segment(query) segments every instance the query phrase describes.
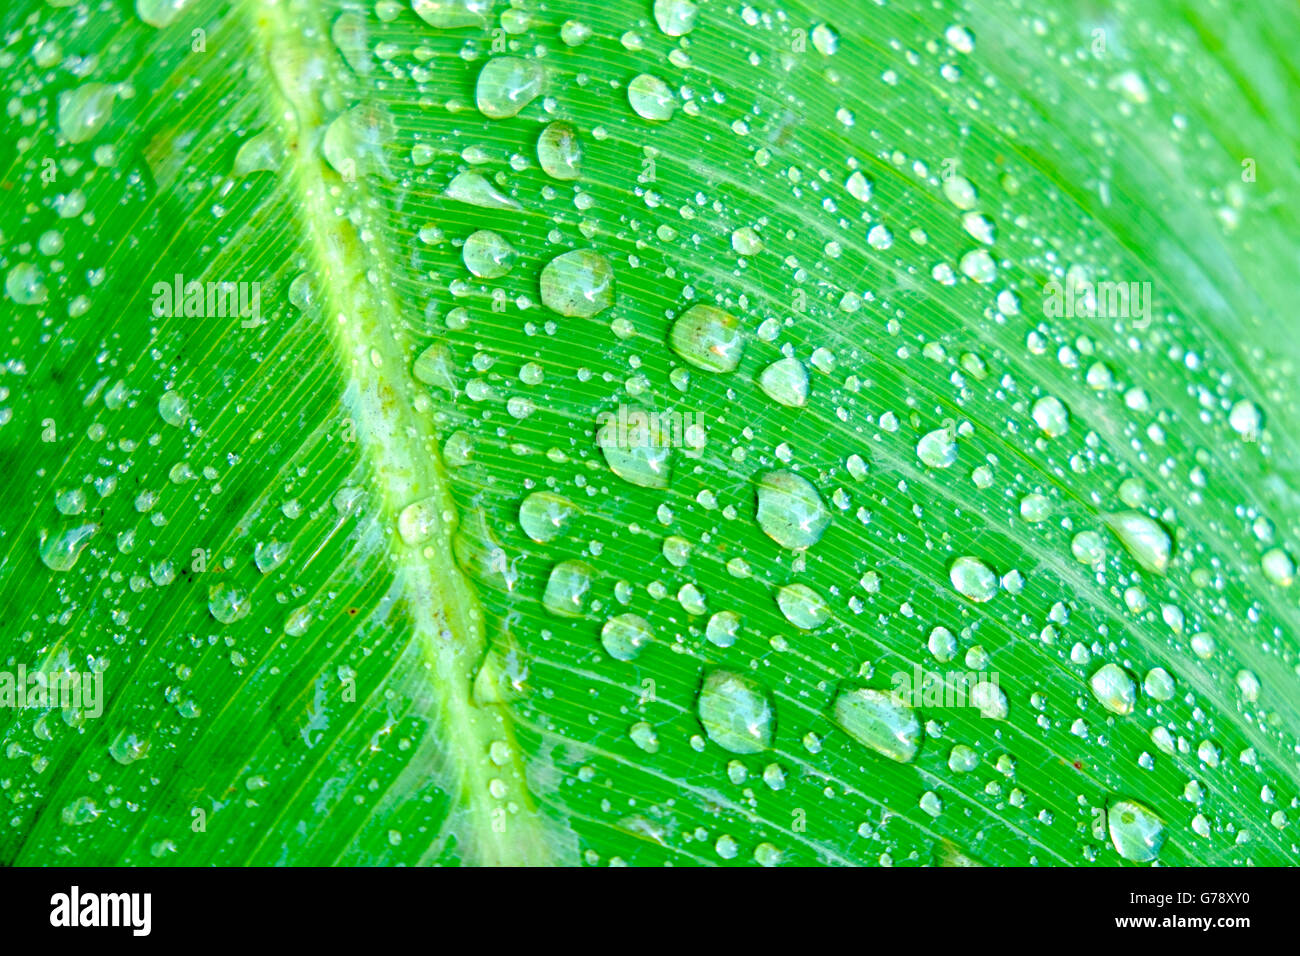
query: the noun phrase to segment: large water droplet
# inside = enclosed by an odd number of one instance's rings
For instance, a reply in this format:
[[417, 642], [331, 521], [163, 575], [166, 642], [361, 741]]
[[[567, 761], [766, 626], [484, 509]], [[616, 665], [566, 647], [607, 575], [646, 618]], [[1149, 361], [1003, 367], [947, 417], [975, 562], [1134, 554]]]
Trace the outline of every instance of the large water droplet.
[[917, 457], [926, 465], [933, 468], [948, 468], [957, 460], [958, 449], [951, 429], [944, 427], [927, 433], [918, 442], [916, 449]]
[[739, 754], [750, 754], [760, 752], [771, 745], [774, 731], [775, 717], [773, 706], [767, 691], [756, 681], [744, 675], [724, 670], [714, 670], [705, 677], [697, 702], [697, 713], [708, 737], [728, 752]]
[[223, 582], [212, 586], [209, 590], [208, 608], [214, 619], [223, 624], [230, 624], [245, 617], [251, 609], [251, 601], [246, 591]]
[[1154, 573], [1163, 574], [1167, 571], [1172, 555], [1172, 541], [1169, 534], [1161, 524], [1143, 513], [1127, 511], [1104, 516], [1104, 520], [1142, 569]]
[[519, 516], [520, 527], [529, 538], [538, 543], [545, 543], [552, 540], [564, 532], [570, 520], [577, 512], [577, 507], [566, 498], [553, 492], [541, 491], [529, 494], [520, 505]]
[[1113, 663], [1107, 663], [1095, 672], [1089, 680], [1089, 686], [1095, 698], [1111, 713], [1125, 715], [1132, 713], [1136, 704], [1136, 684], [1124, 669]]
[[499, 278], [509, 273], [514, 263], [515, 251], [508, 241], [492, 230], [477, 230], [466, 239], [462, 252], [464, 263], [471, 273], [481, 278]]
[[100, 527], [93, 523], [73, 527], [52, 535], [42, 530], [39, 537], [38, 552], [43, 563], [53, 571], [65, 572], [74, 567], [82, 551]]
[[698, 5], [691, 0], [654, 0], [653, 15], [660, 30], [667, 36], [676, 37], [687, 35], [694, 28], [698, 10]]
[[553, 122], [544, 128], [537, 141], [537, 154], [539, 163], [545, 173], [555, 179], [564, 181], [578, 179], [582, 158], [582, 149], [577, 130], [568, 122]]
[[643, 118], [654, 121], [668, 121], [677, 109], [676, 97], [672, 90], [661, 78], [648, 74], [639, 74], [628, 84], [628, 100], [633, 110]]
[[555, 565], [550, 574], [543, 597], [543, 604], [546, 609], [557, 615], [568, 617], [577, 617], [583, 615], [583, 599], [592, 586], [595, 571], [590, 566], [581, 560], [566, 560]]
[[60, 94], [58, 100], [58, 126], [63, 136], [72, 143], [81, 143], [93, 137], [105, 124], [109, 118], [117, 91], [117, 86], [96, 82], [89, 82]]
[[652, 632], [647, 622], [638, 615], [626, 613], [610, 618], [602, 628], [601, 641], [604, 648], [610, 656], [622, 661], [630, 661], [636, 658], [644, 647], [652, 640]]
[[37, 305], [46, 301], [48, 294], [44, 281], [44, 274], [39, 267], [31, 263], [20, 262], [12, 266], [6, 277], [5, 287], [8, 295], [16, 303], [22, 305]]
[[596, 438], [608, 465], [615, 474], [632, 484], [652, 488], [667, 488], [671, 477], [671, 454], [670, 435], [664, 430], [652, 427], [650, 414], [639, 408], [629, 408], [620, 416], [609, 414], [603, 417]]
[[1053, 396], [1046, 396], [1035, 401], [1031, 411], [1032, 418], [1046, 436], [1052, 438], [1059, 437], [1067, 432], [1070, 424], [1069, 412], [1061, 401]]
[[814, 487], [805, 478], [788, 471], [772, 471], [765, 474], [757, 481], [757, 520], [762, 531], [783, 547], [795, 550], [808, 548], [817, 543], [830, 522], [830, 513]]
[[961, 556], [954, 560], [949, 570], [950, 580], [955, 590], [970, 600], [979, 603], [988, 602], [998, 591], [998, 577], [982, 560], [972, 556]]
[[439, 526], [439, 508], [436, 500], [431, 497], [408, 504], [399, 512], [397, 528], [400, 537], [408, 545], [417, 546], [430, 540]]
[[412, 0], [412, 9], [422, 19], [431, 26], [442, 29], [452, 29], [470, 26], [481, 26], [485, 24], [491, 8], [491, 0]]
[[502, 55], [489, 60], [479, 73], [476, 88], [476, 103], [480, 112], [491, 119], [503, 119], [515, 116], [542, 92], [545, 81], [545, 71], [540, 62]]
[[1116, 850], [1125, 859], [1137, 862], [1149, 862], [1157, 858], [1165, 838], [1164, 824], [1151, 809], [1140, 803], [1130, 800], [1121, 800], [1109, 806], [1107, 816], [1109, 833]]
[[809, 381], [807, 370], [796, 358], [786, 357], [771, 364], [762, 371], [759, 378], [759, 385], [767, 396], [780, 404], [790, 407], [803, 407], [808, 401]]
[[157, 28], [162, 28], [172, 24], [189, 0], [135, 0], [135, 9], [138, 16], [144, 23]]
[[464, 171], [455, 176], [444, 191], [446, 197], [457, 201], [483, 208], [518, 210], [522, 208], [518, 203], [501, 192], [479, 173], [471, 171]]
[[736, 318], [724, 310], [705, 304], [697, 304], [687, 309], [674, 323], [670, 332], [669, 342], [674, 351], [683, 359], [694, 366], [712, 372], [730, 372], [737, 366], [743, 350], [743, 333]]
[[614, 271], [605, 258], [592, 250], [575, 250], [563, 254], [553, 259], [543, 268], [540, 280], [541, 296], [543, 305], [562, 315], [588, 318], [594, 316], [614, 303]]
[[811, 588], [802, 584], [787, 584], [778, 589], [777, 602], [780, 609], [789, 622], [800, 629], [809, 630], [819, 627], [829, 619], [830, 609], [824, 598]]
[[842, 691], [835, 699], [833, 705], [833, 720], [852, 738], [885, 757], [903, 763], [913, 760], [917, 752], [921, 738], [921, 725], [915, 711], [889, 693], [865, 688]]

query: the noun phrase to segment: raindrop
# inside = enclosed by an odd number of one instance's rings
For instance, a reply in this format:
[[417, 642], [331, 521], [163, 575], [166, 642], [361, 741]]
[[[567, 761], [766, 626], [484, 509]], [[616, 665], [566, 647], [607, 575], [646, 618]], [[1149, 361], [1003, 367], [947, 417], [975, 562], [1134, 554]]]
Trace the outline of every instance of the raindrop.
[[750, 754], [759, 752], [771, 746], [775, 721], [774, 709], [767, 691], [756, 681], [745, 675], [723, 670], [714, 670], [705, 677], [697, 702], [697, 713], [707, 736], [724, 749], [734, 754]]

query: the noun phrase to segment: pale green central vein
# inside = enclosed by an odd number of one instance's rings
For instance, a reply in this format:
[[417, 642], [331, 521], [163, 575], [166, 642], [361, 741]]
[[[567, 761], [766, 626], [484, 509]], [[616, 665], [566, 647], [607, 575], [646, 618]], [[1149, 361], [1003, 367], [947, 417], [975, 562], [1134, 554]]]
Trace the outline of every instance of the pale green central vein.
[[409, 376], [410, 342], [397, 317], [400, 307], [382, 248], [383, 223], [362, 182], [347, 182], [333, 170], [319, 152], [321, 134], [343, 100], [336, 85], [346, 67], [333, 49], [317, 9], [301, 0], [246, 0], [245, 6], [273, 81], [267, 92], [291, 159], [286, 181], [295, 192], [318, 293], [345, 380], [346, 402], [381, 499], [391, 560], [414, 632], [431, 671], [436, 713], [430, 714], [446, 779], [435, 781], [450, 791], [457, 806], [448, 824], [466, 861], [486, 865], [541, 864], [550, 861], [543, 825], [526, 788], [524, 766], [507, 713], [499, 706], [477, 706], [472, 697], [473, 676], [486, 648], [483, 617], [476, 593], [452, 558], [452, 538], [457, 524], [456, 511], [430, 416], [419, 411], [421, 391]]

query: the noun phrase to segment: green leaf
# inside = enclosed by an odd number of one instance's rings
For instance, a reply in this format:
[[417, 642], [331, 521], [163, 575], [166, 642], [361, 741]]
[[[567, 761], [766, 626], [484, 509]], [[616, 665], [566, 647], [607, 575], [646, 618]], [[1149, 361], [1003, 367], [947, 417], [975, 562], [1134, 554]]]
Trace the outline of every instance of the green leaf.
[[[19, 0], [4, 9], [1, 253], [5, 336], [0, 362], [0, 610], [4, 624], [0, 862], [24, 864], [1283, 864], [1294, 858], [1300, 781], [1300, 633], [1292, 558], [1299, 529], [1293, 271], [1297, 256], [1297, 18], [1283, 4], [1061, 4], [611, 2], [140, 0], [99, 4]], [[21, 699], [18, 670], [85, 677], [74, 699]]]

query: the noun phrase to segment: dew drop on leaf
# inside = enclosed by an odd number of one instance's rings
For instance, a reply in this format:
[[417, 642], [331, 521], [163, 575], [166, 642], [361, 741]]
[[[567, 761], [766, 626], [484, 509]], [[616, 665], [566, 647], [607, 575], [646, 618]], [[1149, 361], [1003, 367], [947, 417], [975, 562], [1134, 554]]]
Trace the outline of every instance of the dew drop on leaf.
[[72, 569], [91, 538], [98, 531], [99, 525], [91, 523], [68, 528], [58, 533], [50, 533], [44, 530], [40, 532], [38, 552], [43, 563], [52, 570], [58, 572], [65, 572]]
[[642, 118], [654, 121], [665, 121], [670, 120], [677, 108], [677, 99], [671, 88], [661, 78], [645, 73], [635, 76], [628, 86], [628, 101], [634, 111]]
[[689, 308], [676, 319], [670, 331], [669, 343], [676, 354], [695, 367], [712, 372], [730, 372], [737, 366], [743, 350], [744, 338], [738, 320], [728, 312], [710, 305], [698, 304]]
[[601, 643], [608, 654], [617, 660], [628, 661], [635, 659], [652, 639], [652, 632], [647, 622], [642, 617], [629, 613], [614, 616], [605, 622], [601, 632]]
[[1107, 814], [1108, 827], [1111, 841], [1119, 855], [1125, 859], [1137, 862], [1149, 862], [1156, 859], [1164, 842], [1165, 836], [1164, 824], [1150, 808], [1136, 801], [1121, 800], [1109, 806]]
[[540, 284], [542, 302], [547, 308], [564, 316], [591, 318], [612, 305], [614, 301], [614, 272], [607, 259], [592, 250], [575, 250], [560, 255], [550, 261], [542, 270]]
[[117, 86], [96, 82], [89, 82], [60, 94], [58, 100], [58, 123], [61, 134], [71, 143], [81, 143], [91, 138], [102, 129], [109, 117], [117, 94]]
[[803, 630], [812, 630], [824, 624], [830, 618], [830, 609], [823, 597], [806, 585], [796, 583], [782, 586], [777, 590], [777, 603], [782, 613], [791, 624]]
[[553, 614], [565, 617], [577, 617], [582, 615], [584, 599], [592, 585], [595, 572], [593, 568], [585, 562], [576, 559], [559, 562], [552, 568], [544, 591], [543, 602], [544, 607]]
[[897, 762], [906, 763], [914, 759], [921, 741], [921, 725], [915, 711], [889, 693], [867, 688], [841, 690], [832, 704], [832, 719], [853, 739], [879, 754]]
[[572, 517], [578, 512], [576, 506], [566, 498], [554, 492], [538, 491], [528, 495], [520, 505], [519, 514], [520, 527], [531, 540], [538, 543], [549, 542], [563, 533]]
[[499, 278], [508, 274], [513, 266], [516, 253], [510, 243], [497, 233], [490, 230], [477, 230], [466, 239], [462, 252], [464, 263], [471, 273], [480, 278]]
[[979, 603], [987, 602], [997, 593], [999, 585], [997, 576], [981, 559], [971, 556], [961, 556], [954, 560], [949, 570], [949, 575], [952, 586], [959, 593], [970, 600]]
[[780, 545], [793, 550], [805, 549], [817, 543], [830, 522], [830, 512], [814, 487], [805, 479], [790, 471], [779, 470], [766, 473], [759, 480], [757, 486], [757, 520], [761, 530]]
[[554, 122], [547, 125], [539, 136], [537, 144], [537, 153], [539, 164], [545, 173], [554, 179], [565, 181], [577, 179], [580, 174], [582, 158], [582, 149], [577, 130], [568, 122]]
[[476, 87], [476, 104], [481, 113], [490, 119], [503, 119], [515, 116], [542, 92], [545, 81], [545, 71], [541, 64], [531, 60], [508, 56], [500, 56], [489, 60], [479, 72]]
[[224, 582], [212, 586], [209, 590], [208, 608], [213, 618], [223, 624], [229, 624], [244, 618], [251, 609], [251, 601], [246, 591]]
[[1136, 704], [1136, 684], [1126, 671], [1117, 664], [1107, 663], [1095, 672], [1089, 680], [1089, 686], [1094, 696], [1106, 710], [1118, 715], [1132, 714]]
[[808, 402], [809, 382], [807, 371], [799, 361], [792, 357], [786, 357], [775, 362], [768, 366], [759, 374], [759, 386], [769, 398], [786, 407], [804, 407]]
[[714, 670], [706, 675], [697, 699], [697, 714], [707, 736], [726, 751], [737, 754], [758, 753], [770, 747], [775, 729], [775, 713], [768, 691], [755, 680], [745, 675], [725, 670]]
[[1161, 524], [1148, 516], [1135, 511], [1126, 511], [1105, 516], [1104, 520], [1141, 568], [1152, 573], [1163, 574], [1168, 570], [1172, 552], [1172, 541], [1169, 534]]

